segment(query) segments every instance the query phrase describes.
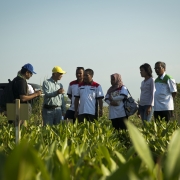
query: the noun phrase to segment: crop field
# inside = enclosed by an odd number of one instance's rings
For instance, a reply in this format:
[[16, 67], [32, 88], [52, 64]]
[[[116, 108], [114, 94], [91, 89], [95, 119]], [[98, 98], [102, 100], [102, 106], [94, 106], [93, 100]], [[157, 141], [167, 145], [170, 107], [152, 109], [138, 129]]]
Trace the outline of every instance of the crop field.
[[135, 116], [130, 117], [127, 124], [128, 131], [115, 131], [107, 117], [108, 110], [106, 106], [104, 109], [104, 116], [94, 123], [86, 122], [79, 124], [77, 122], [74, 124], [63, 122], [56, 126], [51, 126], [42, 127], [41, 122], [41, 114], [36, 106], [31, 117], [21, 128], [21, 141], [17, 146], [15, 143], [15, 130], [14, 126], [7, 123], [6, 117], [0, 115], [0, 179], [5, 180], [54, 180], [58, 179], [67, 180], [114, 180], [125, 179], [130, 180], [141, 179], [155, 179], [159, 180], [163, 179], [168, 180], [180, 179], [180, 130], [177, 121], [172, 121], [168, 124], [164, 122], [156, 123], [154, 121], [147, 123], [143, 126], [141, 121]]
[[[169, 123], [163, 122], [156, 122], [152, 121], [143, 125], [141, 121], [136, 115], [129, 117], [126, 131], [115, 131], [112, 126], [111, 122], [108, 118], [108, 107], [104, 107], [104, 113], [103, 117], [93, 123], [88, 122], [71, 124], [66, 121], [62, 121], [59, 125], [50, 127], [51, 126], [42, 127], [42, 119], [41, 114], [42, 98], [34, 104], [32, 114], [29, 120], [24, 123], [21, 128], [21, 141], [17, 146], [15, 143], [15, 129], [14, 125], [8, 124], [5, 116], [0, 115], [0, 179], [5, 180], [68, 180], [131, 180], [179, 180], [180, 178], [180, 119], [180, 94], [178, 93], [174, 103], [175, 107], [174, 116]], [[180, 84], [178, 84], [178, 92], [180, 92]]]

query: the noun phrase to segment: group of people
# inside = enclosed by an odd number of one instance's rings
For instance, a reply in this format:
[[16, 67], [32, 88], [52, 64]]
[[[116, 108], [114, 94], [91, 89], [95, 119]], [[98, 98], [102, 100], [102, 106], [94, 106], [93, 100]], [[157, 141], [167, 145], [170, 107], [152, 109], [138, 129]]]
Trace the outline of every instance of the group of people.
[[[121, 129], [126, 129], [125, 121], [128, 119], [124, 109], [124, 101], [128, 96], [128, 88], [124, 85], [120, 74], [116, 73], [110, 75], [111, 86], [104, 97], [101, 85], [93, 80], [94, 71], [91, 69], [85, 69], [82, 67], [76, 67], [76, 79], [70, 82], [68, 87], [67, 94], [71, 102], [70, 108], [66, 111], [63, 85], [59, 81], [66, 72], [60, 66], [55, 66], [52, 70], [52, 76], [48, 79], [44, 80], [42, 85], [44, 96], [42, 115], [43, 119], [43, 125], [55, 125], [59, 124], [63, 116], [65, 120], [72, 119], [74, 123], [77, 118], [79, 123], [84, 121], [85, 118], [89, 121], [93, 121], [103, 115], [103, 100], [105, 96], [105, 101], [109, 106], [109, 118], [112, 122], [113, 127], [118, 130]], [[154, 113], [155, 120], [160, 120], [164, 118], [168, 122], [174, 109], [173, 98], [174, 100], [177, 90], [175, 80], [165, 72], [166, 68], [166, 63], [158, 61], [160, 62], [155, 63], [155, 71], [158, 77], [154, 80], [152, 76], [152, 70], [150, 65], [146, 63], [140, 66], [140, 74], [144, 79], [141, 84], [141, 92], [139, 104], [139, 108], [137, 114], [143, 121], [150, 121]], [[41, 91], [36, 91], [31, 94], [27, 94], [28, 90], [27, 81], [35, 73], [32, 64], [25, 64], [15, 79], [18, 82], [14, 88], [16, 99], [20, 99], [22, 103], [41, 95]]]
[[156, 62], [154, 68], [156, 73], [158, 77], [154, 80], [152, 77], [152, 70], [150, 65], [146, 63], [141, 66], [140, 65], [140, 70], [141, 76], [145, 78], [144, 79], [141, 84], [141, 92], [139, 106], [138, 114], [142, 119], [143, 120], [150, 121], [152, 117], [153, 113], [155, 121], [164, 119], [167, 123], [170, 119], [172, 115], [172, 111], [174, 110], [174, 99], [176, 95], [177, 92], [177, 88], [175, 80], [165, 72], [166, 70], [166, 64], [163, 62]]

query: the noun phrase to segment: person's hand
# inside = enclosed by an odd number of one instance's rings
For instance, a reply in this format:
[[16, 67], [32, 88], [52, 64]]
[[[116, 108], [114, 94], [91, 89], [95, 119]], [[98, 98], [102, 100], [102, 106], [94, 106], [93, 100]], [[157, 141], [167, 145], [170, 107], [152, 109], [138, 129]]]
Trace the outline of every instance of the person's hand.
[[36, 96], [40, 96], [42, 92], [41, 90], [37, 90], [39, 91], [35, 91], [36, 95]]
[[137, 113], [138, 118], [141, 118], [140, 113], [138, 110]]
[[110, 105], [114, 106], [118, 106], [118, 103], [116, 101], [112, 101], [111, 100]]
[[150, 113], [152, 109], [150, 105], [147, 109], [146, 113], [147, 117]]
[[61, 89], [58, 89], [57, 93], [59, 94], [63, 94], [64, 93], [64, 89], [63, 88], [59, 88]]

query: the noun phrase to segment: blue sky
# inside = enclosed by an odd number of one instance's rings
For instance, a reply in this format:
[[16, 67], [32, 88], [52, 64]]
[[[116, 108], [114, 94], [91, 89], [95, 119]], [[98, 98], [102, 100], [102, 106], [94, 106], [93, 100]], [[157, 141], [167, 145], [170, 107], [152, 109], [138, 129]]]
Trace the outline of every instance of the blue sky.
[[75, 69], [79, 66], [94, 69], [94, 80], [102, 85], [104, 95], [110, 86], [110, 75], [114, 73], [121, 73], [124, 84], [127, 86], [134, 98], [138, 99], [140, 92], [140, 86], [142, 79], [139, 72], [139, 66], [145, 63], [149, 63], [154, 71], [153, 76], [156, 77], [154, 70], [154, 64], [158, 61], [164, 61], [167, 65], [167, 73], [175, 78], [176, 82], [180, 83], [180, 7], [180, 0], [150, 0], [132, 0], [127, 1], [115, 0], [108, 1], [106, 0], [98, 0], [84, 1], [80, 0], [72, 1], [47, 1], [43, 0], [19, 1], [0, 1], [0, 69], [0, 82], [7, 82], [8, 78], [13, 79], [24, 64], [31, 63], [37, 73], [27, 82], [42, 84], [43, 80], [50, 77], [52, 68], [57, 65], [62, 67], [67, 72], [61, 80], [65, 90], [67, 90], [69, 82], [75, 79]]

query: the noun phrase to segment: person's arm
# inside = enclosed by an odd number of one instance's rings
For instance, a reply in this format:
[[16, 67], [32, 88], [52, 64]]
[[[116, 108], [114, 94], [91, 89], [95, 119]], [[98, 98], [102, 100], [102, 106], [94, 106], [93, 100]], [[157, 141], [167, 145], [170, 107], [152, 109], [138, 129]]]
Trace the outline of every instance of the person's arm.
[[69, 99], [71, 100], [72, 98], [72, 88], [70, 84], [69, 83], [67, 94]]
[[102, 99], [98, 99], [99, 109], [99, 117], [102, 117], [103, 115], [103, 103]]
[[105, 102], [109, 105], [114, 106], [118, 106], [118, 103], [117, 102], [112, 100], [112, 97], [109, 96], [109, 94], [106, 94], [105, 98]]
[[177, 93], [177, 87], [176, 83], [174, 79], [169, 79], [167, 82], [169, 86], [169, 88], [173, 98], [174, 99]]
[[154, 102], [154, 98], [155, 84], [153, 79], [151, 78], [150, 88], [150, 92], [149, 103], [148, 102], [149, 106], [146, 111], [146, 115], [149, 115], [152, 110], [152, 107]]
[[25, 102], [30, 100], [41, 95], [41, 91], [36, 91], [35, 93], [28, 95], [20, 95], [20, 100], [21, 102]]
[[119, 95], [111, 98], [113, 99], [111, 100], [116, 101], [120, 101], [124, 99], [124, 96], [123, 95]]
[[32, 94], [28, 95], [27, 92], [28, 94], [28, 89], [27, 89], [28, 87], [27, 82], [23, 80], [19, 80], [21, 81], [16, 81], [15, 84], [17, 89], [18, 86], [18, 92], [20, 99], [21, 102], [25, 102], [31, 100], [36, 97], [41, 95], [41, 91], [37, 91]]
[[173, 100], [177, 94], [177, 92], [173, 92], [172, 94]]
[[75, 97], [74, 103], [75, 111], [75, 117], [76, 119], [78, 115], [78, 111], [79, 101], [80, 97]]
[[71, 94], [70, 96], [69, 94], [68, 97], [71, 101], [72, 97]]
[[46, 97], [54, 97], [60, 94], [63, 94], [64, 92], [64, 90], [61, 86], [60, 89], [56, 90], [52, 92], [49, 91], [51, 85], [48, 81], [44, 81], [43, 84], [43, 88], [42, 86], [44, 94]]
[[62, 116], [64, 116], [66, 112], [66, 105], [64, 95], [63, 93], [61, 97], [62, 101], [61, 109], [62, 111]]

